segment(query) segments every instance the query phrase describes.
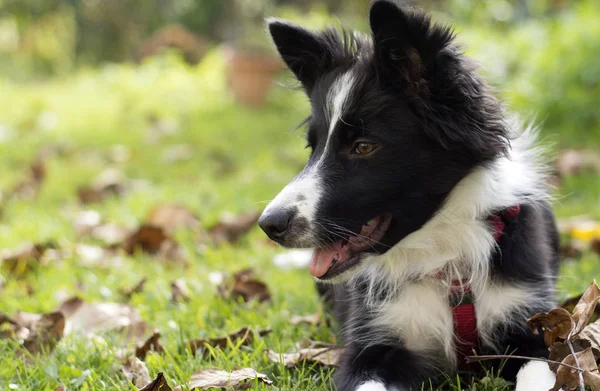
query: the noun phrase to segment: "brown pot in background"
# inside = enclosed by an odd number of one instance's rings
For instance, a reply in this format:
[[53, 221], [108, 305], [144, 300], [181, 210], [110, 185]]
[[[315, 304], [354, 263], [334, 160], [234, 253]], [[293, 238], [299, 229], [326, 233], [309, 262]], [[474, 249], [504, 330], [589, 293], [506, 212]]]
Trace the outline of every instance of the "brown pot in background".
[[256, 108], [262, 107], [265, 104], [272, 81], [277, 72], [282, 69], [283, 65], [281, 62], [265, 52], [239, 49], [229, 47], [226, 48], [227, 68], [227, 78], [228, 84], [235, 97], [237, 102], [249, 107]]

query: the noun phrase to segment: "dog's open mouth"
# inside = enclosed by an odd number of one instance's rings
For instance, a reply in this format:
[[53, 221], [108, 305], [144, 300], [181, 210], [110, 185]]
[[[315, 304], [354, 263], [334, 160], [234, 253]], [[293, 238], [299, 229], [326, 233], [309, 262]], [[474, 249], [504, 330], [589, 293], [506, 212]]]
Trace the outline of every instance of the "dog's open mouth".
[[329, 279], [339, 275], [342, 273], [359, 264], [361, 259], [360, 254], [365, 251], [373, 248], [384, 236], [390, 224], [391, 219], [391, 215], [383, 215], [375, 218], [364, 224], [358, 234], [352, 235], [345, 239], [334, 242], [324, 247], [315, 249], [312, 256], [309, 266], [309, 270], [312, 275], [323, 280]]

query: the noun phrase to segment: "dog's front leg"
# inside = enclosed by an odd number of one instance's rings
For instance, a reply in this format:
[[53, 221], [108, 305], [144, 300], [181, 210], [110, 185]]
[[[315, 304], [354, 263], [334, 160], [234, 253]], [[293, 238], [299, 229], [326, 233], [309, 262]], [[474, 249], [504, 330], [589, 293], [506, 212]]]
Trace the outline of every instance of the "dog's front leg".
[[361, 346], [356, 343], [346, 348], [346, 353], [339, 368], [334, 375], [335, 385], [338, 391], [409, 391], [411, 386], [417, 386], [427, 378], [426, 361], [420, 356], [409, 351], [402, 346], [384, 345]]

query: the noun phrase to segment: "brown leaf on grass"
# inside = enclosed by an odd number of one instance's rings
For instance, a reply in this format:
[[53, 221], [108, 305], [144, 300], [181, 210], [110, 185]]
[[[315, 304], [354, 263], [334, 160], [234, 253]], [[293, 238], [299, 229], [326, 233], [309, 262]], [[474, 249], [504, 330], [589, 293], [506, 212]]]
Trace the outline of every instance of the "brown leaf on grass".
[[231, 372], [218, 369], [206, 369], [198, 371], [192, 374], [189, 385], [188, 386], [190, 390], [205, 390], [215, 388], [220, 388], [242, 390], [251, 388], [255, 379], [267, 385], [274, 383], [264, 374], [258, 372], [251, 368], [242, 368]]
[[291, 319], [291, 323], [295, 325], [300, 324], [306, 324], [314, 326], [318, 326], [322, 324], [324, 322], [324, 318], [322, 312], [318, 312], [311, 315], [301, 316], [294, 315]]
[[73, 315], [77, 311], [85, 304], [83, 300], [76, 296], [67, 299], [60, 304], [57, 310], [63, 314], [67, 318]]
[[599, 255], [600, 255], [600, 238], [593, 238], [590, 244], [590, 250], [595, 253]]
[[572, 259], [578, 259], [582, 257], [583, 253], [586, 249], [586, 244], [579, 240], [569, 239], [568, 241], [562, 242], [559, 249], [561, 258]]
[[580, 151], [569, 149], [561, 152], [555, 163], [556, 168], [558, 172], [561, 176], [565, 176], [577, 174], [581, 171], [583, 164], [583, 156]]
[[142, 319], [138, 311], [129, 305], [117, 303], [86, 303], [77, 298], [71, 298], [59, 306], [59, 311], [64, 311], [66, 315], [66, 321], [65, 334], [72, 333], [98, 334], [110, 331], [118, 331], [130, 338], [143, 338], [146, 331], [146, 324]]
[[121, 368], [127, 380], [139, 388], [143, 388], [152, 383], [148, 370], [144, 362], [134, 356], [129, 356], [122, 365]]
[[23, 180], [7, 193], [6, 198], [11, 198], [34, 199], [38, 194], [41, 186], [47, 175], [45, 164], [45, 157], [41, 155], [34, 159], [28, 169], [28, 172]]
[[198, 350], [203, 350], [206, 346], [217, 347], [223, 349], [227, 347], [229, 342], [230, 344], [238, 346], [244, 346], [251, 345], [257, 336], [265, 336], [271, 332], [270, 328], [256, 331], [256, 332], [247, 327], [245, 327], [223, 337], [202, 339], [194, 339], [187, 342], [186, 347], [195, 355]]
[[129, 255], [133, 255], [137, 249], [149, 254], [155, 255], [164, 260], [185, 263], [187, 262], [187, 255], [184, 248], [169, 234], [162, 228], [146, 224], [142, 224], [139, 229], [130, 235], [121, 243], [120, 247]]
[[146, 277], [143, 277], [133, 287], [127, 288], [122, 288], [120, 289], [120, 293], [127, 301], [131, 298], [133, 294], [140, 293], [143, 291], [145, 283], [146, 283], [147, 279]]
[[[549, 349], [549, 360], [557, 362], [561, 362], [568, 356], [572, 353], [571, 350], [566, 341], [564, 342], [555, 342]], [[590, 342], [586, 339], [575, 337], [571, 344], [575, 352], [580, 352], [591, 346]], [[549, 367], [555, 374], [559, 366], [559, 363], [548, 363]]]
[[600, 172], [600, 156], [596, 151], [588, 150], [579, 150], [567, 149], [562, 152], [556, 161], [555, 165], [558, 172], [561, 176], [576, 175], [585, 171], [597, 173]]
[[183, 279], [179, 279], [172, 281], [170, 285], [171, 289], [171, 301], [175, 303], [180, 302], [187, 302], [191, 300], [191, 296], [188, 287]]
[[26, 243], [12, 250], [7, 249], [0, 251], [0, 264], [4, 272], [18, 277], [22, 277], [42, 262], [43, 257], [47, 250], [54, 249], [55, 245], [49, 241], [45, 243]]
[[159, 340], [161, 335], [156, 329], [151, 336], [144, 342], [137, 342], [135, 350], [135, 356], [141, 360], [145, 360], [146, 356], [149, 351], [154, 351], [158, 353], [164, 352], [164, 349]]
[[557, 308], [545, 313], [540, 313], [536, 314], [527, 320], [527, 325], [532, 331], [534, 335], [538, 335], [538, 329], [541, 328], [544, 333], [544, 341], [547, 346], [550, 346], [559, 339], [563, 340], [566, 339], [574, 324], [574, 323], [569, 312], [563, 308]]
[[138, 391], [172, 391], [172, 390], [168, 384], [162, 372], [159, 372], [156, 377], [153, 381], [142, 388]]
[[577, 336], [576, 342], [580, 340], [586, 341], [594, 351], [595, 355], [600, 358], [600, 320], [597, 320], [592, 323], [588, 324]]
[[[581, 299], [583, 295], [584, 294], [581, 294], [567, 299], [562, 303], [558, 306], [561, 308], [564, 308], [568, 310], [568, 311], [572, 313], [574, 309], [577, 304]], [[594, 310], [594, 312], [590, 320], [590, 322], [594, 322], [599, 319], [600, 319], [600, 306], [596, 306]]]
[[309, 340], [299, 344], [298, 352], [294, 353], [279, 353], [272, 351], [268, 351], [267, 354], [270, 360], [274, 362], [283, 364], [287, 367], [290, 368], [307, 363], [315, 363], [328, 366], [337, 366], [344, 352], [344, 349], [338, 346], [317, 341]]
[[234, 274], [233, 279], [228, 279], [218, 286], [217, 289], [221, 297], [225, 299], [239, 300], [240, 297], [245, 302], [246, 302], [256, 299], [260, 302], [269, 301], [271, 297], [267, 285], [256, 278], [254, 270], [250, 268], [249, 269], [245, 269]]
[[68, 391], [67, 387], [65, 385], [61, 384], [55, 388], [55, 391]]
[[59, 312], [55, 312], [42, 314], [37, 314], [22, 312], [17, 312], [12, 318], [0, 312], [0, 338], [9, 338], [22, 340], [22, 347], [30, 353], [34, 355], [51, 352], [62, 337], [65, 327], [65, 318], [63, 314]]
[[[594, 390], [600, 390], [600, 376], [594, 355], [591, 348], [588, 348], [581, 352], [576, 353], [578, 364], [577, 363], [572, 355], [567, 356], [561, 363], [581, 368], [583, 371], [584, 384]], [[564, 391], [574, 391], [578, 389], [580, 381], [578, 371], [563, 365], [560, 365], [556, 373], [556, 381], [554, 387], [549, 391], [557, 391], [562, 389]]]
[[123, 174], [119, 170], [113, 169], [107, 169], [100, 174], [93, 183], [89, 186], [80, 187], [78, 190], [78, 197], [81, 203], [86, 204], [103, 202], [108, 196], [114, 196], [119, 197], [123, 195], [125, 191], [125, 180]]
[[590, 285], [586, 291], [585, 291], [580, 300], [573, 310], [572, 315], [575, 325], [573, 332], [573, 336], [577, 334], [590, 322], [597, 304], [600, 299], [600, 289], [594, 280]]
[[180, 229], [186, 229], [195, 230], [199, 228], [200, 224], [200, 219], [196, 214], [184, 206], [176, 204], [168, 204], [158, 206], [151, 210], [146, 219], [146, 224], [156, 227], [160, 227], [166, 232], [172, 233], [173, 232]]
[[238, 240], [253, 227], [254, 227], [257, 221], [260, 216], [260, 212], [249, 212], [237, 216], [224, 218], [218, 223], [209, 229], [209, 235], [212, 241], [216, 246], [225, 242], [234, 243]]

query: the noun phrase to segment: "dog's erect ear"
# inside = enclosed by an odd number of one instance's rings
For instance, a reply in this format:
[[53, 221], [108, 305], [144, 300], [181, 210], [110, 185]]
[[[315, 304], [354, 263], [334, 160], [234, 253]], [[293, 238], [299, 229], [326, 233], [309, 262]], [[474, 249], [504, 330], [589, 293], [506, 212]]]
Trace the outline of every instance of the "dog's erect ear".
[[374, 39], [375, 52], [379, 60], [386, 70], [392, 72], [393, 77], [413, 88], [419, 93], [427, 95], [432, 84], [436, 82], [436, 61], [441, 60], [440, 53], [451, 43], [453, 36], [451, 29], [433, 24], [428, 16], [398, 5], [391, 0], [378, 0], [373, 3], [370, 10], [370, 24]]
[[303, 85], [307, 91], [310, 91], [319, 75], [331, 62], [331, 53], [328, 51], [327, 44], [320, 35], [286, 21], [277, 19], [267, 19], [269, 31], [279, 53], [289, 68]]

